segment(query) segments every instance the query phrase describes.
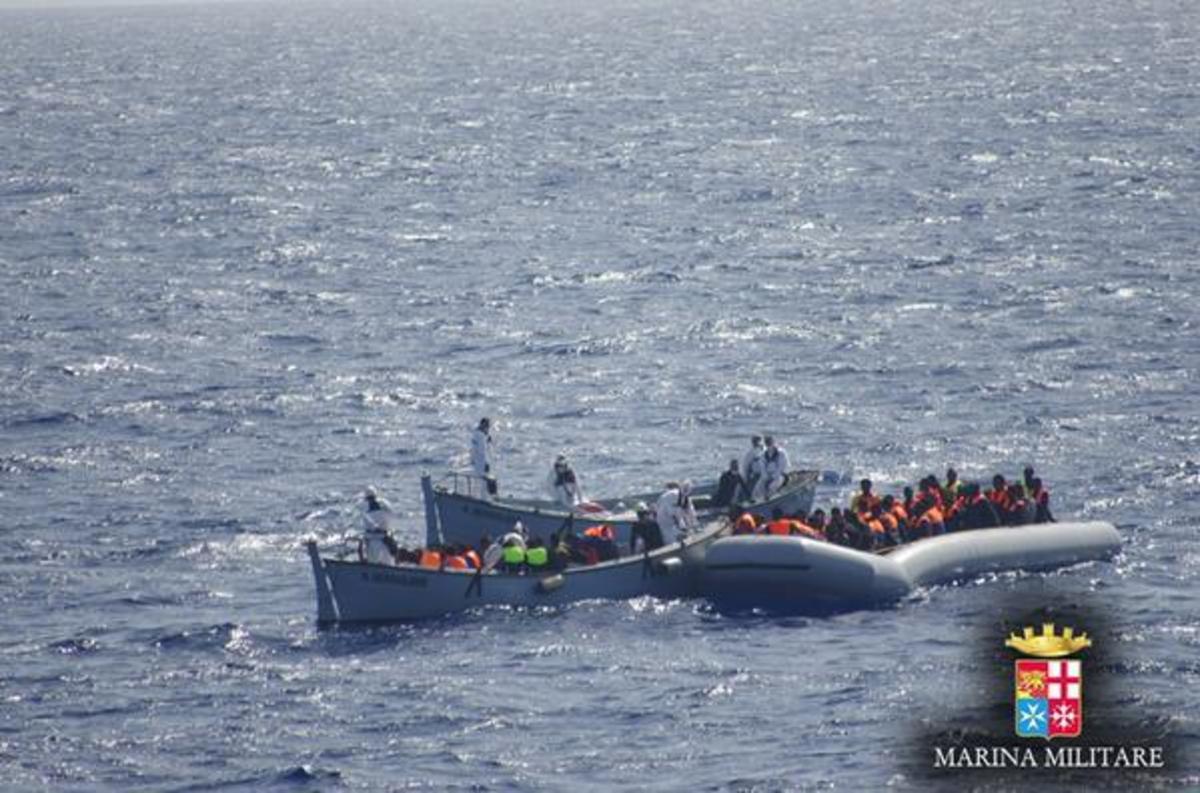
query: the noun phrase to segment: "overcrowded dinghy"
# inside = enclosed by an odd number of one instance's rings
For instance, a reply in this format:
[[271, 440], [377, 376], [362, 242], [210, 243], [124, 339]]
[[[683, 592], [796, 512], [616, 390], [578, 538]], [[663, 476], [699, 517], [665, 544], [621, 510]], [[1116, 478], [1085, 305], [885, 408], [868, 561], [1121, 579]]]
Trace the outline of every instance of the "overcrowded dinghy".
[[625, 599], [649, 595], [665, 599], [698, 596], [704, 555], [708, 547], [730, 528], [727, 520], [710, 521], [682, 542], [677, 542], [649, 552], [591, 565], [569, 566], [560, 572], [528, 573], [466, 571], [428, 568], [410, 564], [392, 565], [322, 557], [315, 542], [306, 543], [316, 583], [318, 622], [322, 624], [341, 623], [411, 621], [484, 606], [554, 606], [586, 599]]
[[718, 539], [709, 549], [705, 560], [704, 593], [719, 604], [734, 606], [763, 606], [785, 610], [821, 612], [874, 605], [899, 599], [920, 587], [967, 579], [986, 573], [1016, 570], [1046, 570], [1111, 557], [1120, 551], [1121, 539], [1114, 526], [1105, 522], [1066, 522], [963, 531], [918, 540], [883, 553], [866, 552], [799, 536], [737, 536]]
[[[660, 493], [649, 493], [592, 501], [572, 511], [553, 501], [487, 495], [478, 477], [452, 472], [435, 484], [428, 474], [422, 477], [428, 545], [451, 543], [476, 544], [484, 534], [494, 538], [509, 532], [519, 520], [531, 536], [547, 537], [574, 523], [578, 525], [602, 525], [611, 527], [619, 544], [628, 544], [631, 526], [636, 519], [634, 507], [639, 501], [654, 504]], [[745, 505], [746, 510], [756, 515], [769, 518], [777, 511], [786, 514], [806, 513], [811, 509], [820, 474], [816, 471], [793, 471], [788, 473], [785, 484], [768, 499]], [[698, 519], [701, 523], [724, 516], [728, 508], [714, 506], [711, 502], [717, 487], [713, 482], [694, 486], [691, 493]]]

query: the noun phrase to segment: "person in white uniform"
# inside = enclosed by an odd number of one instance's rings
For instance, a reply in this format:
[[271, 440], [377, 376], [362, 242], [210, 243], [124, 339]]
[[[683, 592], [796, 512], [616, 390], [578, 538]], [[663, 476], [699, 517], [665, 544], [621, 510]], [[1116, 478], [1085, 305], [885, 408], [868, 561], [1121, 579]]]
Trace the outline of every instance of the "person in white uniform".
[[769, 498], [785, 484], [787, 475], [790, 470], [790, 462], [786, 451], [775, 443], [774, 437], [766, 436], [766, 447], [763, 457], [763, 498]]
[[746, 483], [746, 488], [751, 501], [762, 500], [765, 482], [765, 463], [764, 459], [765, 449], [762, 436], [754, 435], [751, 439], [751, 448], [743, 459], [741, 470]]
[[381, 498], [373, 487], [368, 487], [364, 493], [363, 518], [364, 533], [359, 545], [359, 554], [362, 561], [377, 564], [394, 565], [399, 547], [389, 532], [394, 519], [394, 514], [389, 504]]
[[698, 526], [697, 516], [690, 495], [692, 487], [690, 480], [679, 483], [668, 483], [667, 488], [656, 503], [656, 520], [662, 532], [665, 542], [669, 543], [678, 541], [684, 538]]
[[498, 482], [494, 470], [494, 453], [493, 439], [490, 433], [490, 418], [484, 417], [480, 421], [471, 438], [470, 459], [474, 475], [484, 483], [488, 495], [496, 495], [498, 491]]

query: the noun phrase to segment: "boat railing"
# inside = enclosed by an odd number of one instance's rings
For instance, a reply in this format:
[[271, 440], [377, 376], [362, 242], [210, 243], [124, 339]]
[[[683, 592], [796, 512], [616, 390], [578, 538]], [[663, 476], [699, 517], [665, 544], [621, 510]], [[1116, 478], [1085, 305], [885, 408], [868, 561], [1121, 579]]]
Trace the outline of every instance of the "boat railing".
[[477, 475], [473, 471], [461, 470], [449, 470], [437, 482], [437, 488], [456, 495], [462, 495], [475, 498], [480, 498], [485, 496], [487, 492], [485, 480]]

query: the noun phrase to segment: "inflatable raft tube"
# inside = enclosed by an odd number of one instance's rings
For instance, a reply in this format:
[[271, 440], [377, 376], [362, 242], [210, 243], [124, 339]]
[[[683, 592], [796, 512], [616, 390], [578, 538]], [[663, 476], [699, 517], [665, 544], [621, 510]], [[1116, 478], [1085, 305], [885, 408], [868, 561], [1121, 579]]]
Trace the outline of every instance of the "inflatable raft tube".
[[1043, 570], [1111, 557], [1120, 550], [1120, 537], [1113, 525], [1103, 522], [1076, 522], [966, 531], [916, 541], [884, 554], [864, 552], [824, 542], [793, 536], [742, 536], [719, 539], [707, 550], [703, 580], [704, 593], [720, 605], [767, 607], [803, 611], [831, 611], [895, 601], [921, 587], [974, 577], [985, 573], [1012, 570]]

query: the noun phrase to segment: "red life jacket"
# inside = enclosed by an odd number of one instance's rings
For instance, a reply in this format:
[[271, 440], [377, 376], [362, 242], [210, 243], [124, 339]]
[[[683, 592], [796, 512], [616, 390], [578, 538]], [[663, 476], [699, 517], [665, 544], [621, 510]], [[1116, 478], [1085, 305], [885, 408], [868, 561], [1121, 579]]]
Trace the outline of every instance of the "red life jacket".
[[792, 521], [785, 519], [776, 519], [767, 524], [766, 531], [769, 534], [779, 536], [786, 536], [790, 534]]

